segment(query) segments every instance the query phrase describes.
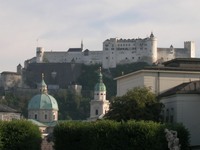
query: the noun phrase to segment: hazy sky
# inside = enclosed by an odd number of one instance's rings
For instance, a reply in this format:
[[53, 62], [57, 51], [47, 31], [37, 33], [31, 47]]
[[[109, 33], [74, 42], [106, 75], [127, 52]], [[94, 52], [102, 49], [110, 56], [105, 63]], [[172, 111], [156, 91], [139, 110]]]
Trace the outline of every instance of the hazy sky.
[[56, 51], [60, 50], [64, 51], [71, 47], [80, 47], [81, 40], [83, 40], [84, 46], [85, 49], [94, 50], [102, 50], [102, 42], [107, 39], [112, 37], [127, 38], [144, 38], [150, 35], [152, 31], [158, 40], [158, 47], [170, 47], [171, 43], [174, 47], [182, 48], [185, 41], [195, 41], [196, 45], [196, 53], [198, 58], [200, 55], [200, 1], [196, 0], [0, 0], [0, 49], [1, 53], [0, 58], [0, 72], [5, 71], [16, 71], [16, 67], [20, 62], [24, 67], [24, 60], [29, 59], [35, 56], [35, 50], [37, 46], [43, 47], [47, 50], [51, 50]]

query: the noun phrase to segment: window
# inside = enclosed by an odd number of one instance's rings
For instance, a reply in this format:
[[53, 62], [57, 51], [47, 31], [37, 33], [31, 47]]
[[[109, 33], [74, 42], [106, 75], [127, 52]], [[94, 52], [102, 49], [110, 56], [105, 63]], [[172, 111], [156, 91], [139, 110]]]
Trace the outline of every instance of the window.
[[95, 114], [96, 115], [98, 115], [98, 109], [96, 109]]
[[55, 120], [55, 114], [53, 114], [53, 120]]
[[45, 121], [47, 118], [47, 114], [45, 114]]
[[35, 114], [34, 118], [37, 119], [37, 114]]
[[164, 121], [168, 122], [169, 120], [169, 109], [167, 109], [166, 112], [166, 120]]
[[174, 119], [174, 110], [175, 109], [171, 108], [170, 115], [170, 123], [173, 123]]

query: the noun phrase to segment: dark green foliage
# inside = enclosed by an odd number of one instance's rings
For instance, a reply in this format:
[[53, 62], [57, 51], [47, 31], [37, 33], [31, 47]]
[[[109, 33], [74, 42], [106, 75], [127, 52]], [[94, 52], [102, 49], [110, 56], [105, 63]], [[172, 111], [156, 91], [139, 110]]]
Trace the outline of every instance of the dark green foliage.
[[37, 126], [32, 124], [31, 122], [23, 120], [14, 120], [16, 121], [6, 122], [0, 122], [0, 128], [1, 144], [0, 146], [2, 146], [1, 150], [40, 150], [41, 146], [41, 134], [38, 127]]
[[119, 121], [125, 121], [133, 119], [138, 120], [146, 120], [159, 121], [159, 115], [161, 111], [162, 104], [160, 104], [156, 98], [155, 94], [152, 93], [148, 88], [144, 87], [142, 88], [138, 87], [131, 90], [130, 90], [124, 95], [123, 96], [114, 98], [115, 99], [111, 101], [110, 109], [108, 113], [105, 116], [106, 119], [114, 120]]
[[53, 95], [57, 101], [59, 108], [59, 120], [82, 120], [86, 119], [89, 115], [89, 105], [90, 99], [82, 97], [82, 96], [72, 92], [69, 90], [65, 90], [58, 92], [53, 94]]
[[164, 129], [167, 128], [178, 131], [178, 137], [180, 140], [182, 146], [182, 150], [188, 150], [189, 144], [188, 145], [189, 139], [189, 134], [187, 130], [181, 124], [169, 125], [162, 124], [153, 122], [139, 121], [117, 122], [106, 120], [102, 121], [90, 122], [64, 122], [56, 126], [54, 130], [54, 138], [55, 150], [74, 150], [78, 149], [83, 150], [133, 150], [131, 149], [138, 150], [168, 150]]
[[0, 99], [0, 104], [4, 104], [22, 113], [23, 116], [27, 117], [27, 113], [28, 101], [31, 99], [32, 95], [30, 94], [16, 94], [11, 92], [7, 92], [5, 95], [5, 99]]
[[[103, 77], [103, 82], [105, 83], [107, 91], [107, 99], [112, 99], [110, 98], [116, 95], [116, 82], [114, 79], [114, 78], [122, 75], [122, 71], [124, 75], [125, 74], [141, 69], [145, 67], [145, 66], [149, 66], [147, 63], [143, 62], [138, 62], [129, 64], [121, 65], [117, 65], [117, 67], [116, 68], [108, 69], [102, 69]], [[93, 98], [93, 93], [94, 87], [98, 80], [98, 76], [97, 73], [99, 69], [100, 65], [92, 65], [88, 66], [84, 65], [82, 67], [82, 71], [81, 75], [78, 79], [78, 83], [82, 85], [83, 87], [83, 96], [86, 97]]]

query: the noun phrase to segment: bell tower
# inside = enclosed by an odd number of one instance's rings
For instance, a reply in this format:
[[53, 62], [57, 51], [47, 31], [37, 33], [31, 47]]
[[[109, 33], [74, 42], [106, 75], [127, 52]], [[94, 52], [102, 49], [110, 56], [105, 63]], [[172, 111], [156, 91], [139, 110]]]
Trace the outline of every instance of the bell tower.
[[98, 80], [98, 84], [97, 82], [94, 88], [94, 98], [95, 99], [91, 100], [90, 105], [90, 116], [89, 120], [93, 120], [94, 121], [98, 119], [100, 119], [108, 112], [109, 108], [109, 104], [110, 104], [108, 100], [106, 100], [106, 87], [104, 83], [103, 82], [103, 77], [101, 71], [101, 67], [99, 70], [98, 78], [99, 76]]

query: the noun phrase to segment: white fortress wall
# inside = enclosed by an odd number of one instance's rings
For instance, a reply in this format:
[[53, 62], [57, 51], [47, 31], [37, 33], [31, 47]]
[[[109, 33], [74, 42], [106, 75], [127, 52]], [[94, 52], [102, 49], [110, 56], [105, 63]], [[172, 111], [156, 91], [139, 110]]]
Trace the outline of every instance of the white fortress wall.
[[91, 63], [97, 64], [101, 64], [102, 62], [103, 52], [101, 51], [90, 51], [89, 53], [91, 61], [93, 62]]
[[175, 58], [191, 58], [190, 55], [190, 51], [188, 49], [180, 48], [175, 48]]
[[49, 51], [45, 51], [47, 52], [44, 52], [43, 62], [45, 62], [58, 63], [67, 62], [66, 57], [67, 59], [67, 52], [61, 51], [63, 52], [59, 51], [61, 52]]
[[175, 54], [174, 49], [166, 48], [158, 48], [157, 51], [157, 59], [163, 61], [161, 62], [168, 61], [175, 58], [174, 52]]
[[66, 60], [67, 58], [67, 62], [73, 62], [73, 61], [77, 63], [82, 63], [83, 61], [83, 53], [81, 52], [68, 52], [67, 55], [68, 53]]

